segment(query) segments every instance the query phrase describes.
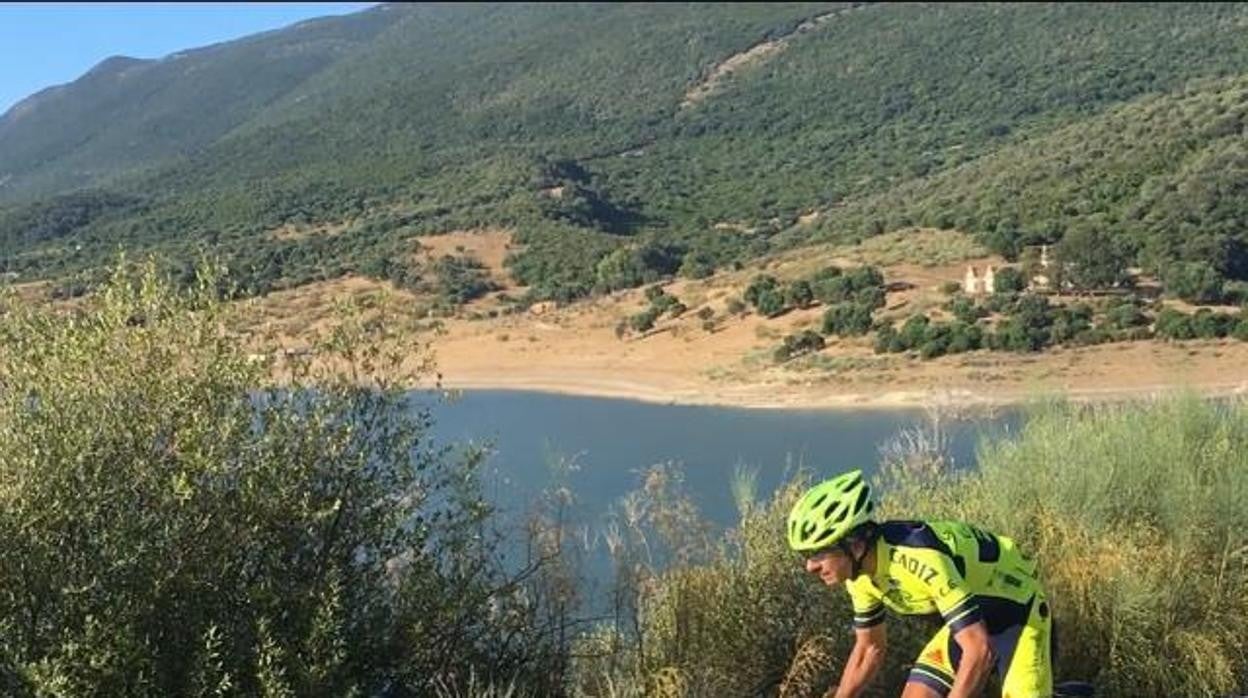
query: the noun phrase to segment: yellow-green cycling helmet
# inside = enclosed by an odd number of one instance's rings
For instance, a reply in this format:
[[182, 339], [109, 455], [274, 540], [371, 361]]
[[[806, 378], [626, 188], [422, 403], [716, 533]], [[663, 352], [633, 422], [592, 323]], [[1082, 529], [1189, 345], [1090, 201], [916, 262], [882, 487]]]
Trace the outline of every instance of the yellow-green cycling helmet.
[[870, 487], [863, 478], [861, 470], [856, 470], [823, 482], [811, 488], [795, 504], [788, 518], [788, 544], [795, 551], [813, 551], [839, 543], [852, 530], [869, 520], [874, 507], [871, 497]]

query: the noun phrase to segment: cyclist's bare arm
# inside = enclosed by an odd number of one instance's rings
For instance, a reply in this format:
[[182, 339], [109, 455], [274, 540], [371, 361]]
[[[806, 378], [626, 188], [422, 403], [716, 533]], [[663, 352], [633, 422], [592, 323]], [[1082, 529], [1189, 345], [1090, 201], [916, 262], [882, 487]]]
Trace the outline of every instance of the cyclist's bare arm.
[[968, 698], [979, 694], [996, 660], [995, 653], [990, 643], [987, 625], [981, 620], [962, 628], [954, 636], [962, 651], [953, 686], [947, 698]]
[[847, 661], [839, 684], [832, 695], [836, 698], [856, 698], [870, 682], [883, 664], [886, 650], [886, 625], [882, 622], [870, 627], [855, 629], [855, 643]]

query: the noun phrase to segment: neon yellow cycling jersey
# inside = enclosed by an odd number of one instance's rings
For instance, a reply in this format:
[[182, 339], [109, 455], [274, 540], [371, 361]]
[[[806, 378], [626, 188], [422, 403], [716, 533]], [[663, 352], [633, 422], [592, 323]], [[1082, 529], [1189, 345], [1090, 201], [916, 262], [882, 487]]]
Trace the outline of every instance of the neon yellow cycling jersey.
[[1011, 539], [988, 533], [963, 523], [943, 522], [887, 522], [879, 524], [874, 575], [862, 574], [846, 584], [854, 607], [854, 626], [865, 629], [883, 621], [885, 607], [901, 614], [940, 614], [945, 625], [929, 640], [914, 663], [907, 681], [920, 683], [943, 697], [953, 688], [962, 650], [954, 637], [960, 629], [983, 620], [996, 655], [995, 671], [1002, 681], [1002, 695], [1008, 698], [1047, 698], [1053, 691], [1052, 660], [1055, 651], [1051, 612], [1037, 576], [1036, 564], [1022, 554]]
[[869, 627], [882, 621], [885, 607], [904, 615], [939, 613], [952, 632], [983, 619], [985, 609], [981, 607], [987, 599], [1007, 600], [1016, 604], [1027, 604], [1040, 589], [1035, 563], [1021, 554], [1011, 539], [982, 531], [965, 523], [945, 521], [893, 521], [880, 524], [876, 546], [876, 568], [874, 576], [863, 574], [847, 583], [855, 614], [855, 627]]

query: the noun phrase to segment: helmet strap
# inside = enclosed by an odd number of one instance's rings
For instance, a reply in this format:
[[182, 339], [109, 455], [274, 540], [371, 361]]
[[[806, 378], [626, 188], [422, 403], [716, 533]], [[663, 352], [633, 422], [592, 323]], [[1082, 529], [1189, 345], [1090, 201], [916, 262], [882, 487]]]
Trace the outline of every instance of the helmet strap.
[[854, 554], [849, 540], [843, 539], [836, 544], [851, 560], [851, 578], [855, 579], [862, 573], [863, 563], [870, 552], [877, 538], [877, 530], [872, 522], [868, 522], [862, 531], [863, 535], [854, 535], [851, 540], [861, 540], [864, 545], [863, 553], [859, 555]]
[[865, 550], [861, 557], [853, 553], [852, 547], [848, 541], [843, 540], [837, 543], [840, 549], [851, 561], [851, 579], [856, 579], [862, 573], [862, 564], [867, 554]]

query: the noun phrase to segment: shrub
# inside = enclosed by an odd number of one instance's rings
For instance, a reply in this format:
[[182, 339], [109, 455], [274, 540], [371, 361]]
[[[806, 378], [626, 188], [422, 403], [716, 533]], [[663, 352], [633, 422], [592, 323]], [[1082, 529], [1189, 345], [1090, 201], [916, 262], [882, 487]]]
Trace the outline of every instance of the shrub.
[[876, 337], [873, 346], [873, 351], [876, 353], [897, 352], [905, 350], [901, 345], [898, 333], [892, 324], [883, 324], [877, 328]]
[[696, 279], [704, 279], [714, 274], [715, 270], [714, 260], [710, 254], [698, 251], [687, 253], [682, 260], [678, 273], [685, 278]]
[[1225, 337], [1232, 331], [1236, 319], [1225, 313], [1216, 313], [1206, 308], [1200, 308], [1191, 318], [1192, 333], [1198, 338], [1208, 339]]
[[980, 349], [983, 343], [983, 332], [981, 328], [974, 324], [957, 321], [950, 324], [950, 331], [947, 349], [947, 353], [961, 353]]
[[424, 351], [383, 315], [348, 314], [310, 357], [252, 358], [230, 328], [234, 320], [215, 294], [218, 278], [203, 270], [191, 290], [177, 292], [148, 264], [135, 273], [123, 268], [71, 313], [13, 303], [0, 313], [0, 482], [0, 585], [13, 592], [0, 596], [5, 695], [326, 695], [429, 694], [440, 681], [474, 673], [555, 688], [559, 679], [542, 656], [549, 648], [525, 605], [494, 591], [527, 584], [501, 575], [490, 529], [490, 510], [474, 485], [480, 450], [456, 456], [428, 440], [431, 413], [425, 400], [406, 389]]
[[[1012, 538], [1039, 562], [1060, 630], [1056, 674], [1095, 681], [1099, 694], [1118, 696], [1226, 695], [1241, 692], [1248, 662], [1241, 641], [1248, 632], [1248, 572], [1235, 553], [1248, 545], [1248, 512], [1240, 499], [1248, 483], [1241, 456], [1248, 447], [1248, 411], [1243, 403], [1225, 406], [1192, 398], [1114, 407], [1087, 407], [1045, 403], [1031, 408], [1019, 434], [983, 441], [976, 470], [925, 475], [889, 468], [882, 517], [926, 516], [964, 520]], [[1161, 603], [1181, 611], [1165, 614], [1138, 611], [1156, 608]], [[1174, 672], [1175, 665], [1202, 666], [1203, 672]], [[1173, 581], [1177, 569], [1184, 570], [1181, 589]]]
[[1172, 308], [1166, 308], [1161, 311], [1156, 318], [1154, 330], [1158, 337], [1174, 340], [1185, 340], [1195, 338], [1195, 333], [1189, 316]]
[[962, 322], [969, 324], [973, 324], [986, 315], [987, 311], [976, 303], [973, 299], [960, 295], [953, 298], [945, 305], [945, 309], [952, 313], [956, 318]]
[[824, 339], [816, 332], [808, 330], [786, 336], [782, 344], [774, 353], [774, 357], [777, 362], [783, 362], [795, 357], [808, 353], [821, 350], [825, 347]]
[[994, 276], [994, 294], [1008, 294], [1021, 292], [1025, 290], [1027, 286], [1027, 282], [1020, 271], [1015, 267], [1007, 266], [996, 270]]
[[872, 311], [870, 307], [854, 303], [839, 303], [828, 308], [823, 317], [822, 328], [824, 334], [840, 336], [860, 336], [870, 331], [872, 322]]
[[769, 289], [760, 292], [757, 296], [757, 300], [756, 307], [759, 313], [768, 318], [776, 317], [784, 313], [788, 308], [785, 303], [783, 296], [779, 290]]
[[809, 307], [814, 300], [814, 294], [810, 283], [804, 280], [798, 280], [789, 284], [785, 289], [785, 301], [788, 306], [803, 309]]
[[1174, 262], [1166, 268], [1163, 277], [1164, 286], [1167, 292], [1190, 303], [1203, 304], [1217, 303], [1222, 299], [1224, 280], [1220, 273], [1208, 262]]
[[918, 349], [926, 340], [927, 331], [930, 320], [925, 315], [915, 314], [908, 318], [902, 326], [898, 334], [898, 339], [902, 350]]
[[1118, 329], [1125, 329], [1149, 324], [1149, 318], [1135, 302], [1127, 301], [1112, 305], [1105, 311], [1105, 319], [1110, 327]]
[[867, 307], [873, 309], [881, 308], [885, 305], [886, 299], [884, 290], [880, 287], [869, 287], [855, 292], [853, 298], [853, 302]]
[[629, 317], [629, 326], [637, 333], [643, 333], [647, 332], [653, 328], [661, 312], [656, 307], [652, 306], [645, 310]]
[[757, 307], [759, 302], [760, 296], [765, 292], [770, 292], [775, 291], [778, 287], [778, 282], [773, 276], [767, 275], [758, 275], [753, 278], [743, 294], [744, 300], [751, 305]]
[[852, 283], [846, 276], [834, 276], [828, 278], [818, 279], [812, 282], [812, 290], [817, 300], [826, 305], [845, 302], [851, 299], [855, 288]]
[[1237, 340], [1248, 341], [1248, 318], [1244, 317], [1241, 317], [1234, 326], [1231, 332], [1231, 336]]

